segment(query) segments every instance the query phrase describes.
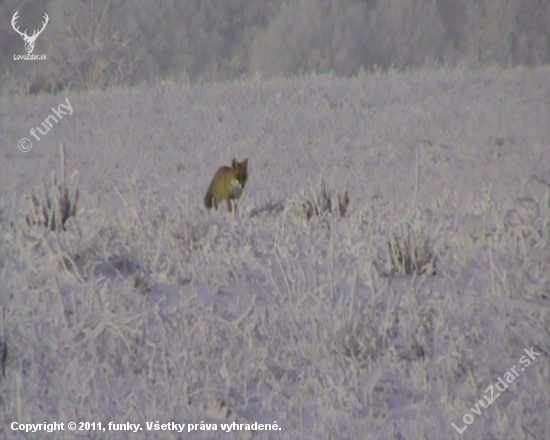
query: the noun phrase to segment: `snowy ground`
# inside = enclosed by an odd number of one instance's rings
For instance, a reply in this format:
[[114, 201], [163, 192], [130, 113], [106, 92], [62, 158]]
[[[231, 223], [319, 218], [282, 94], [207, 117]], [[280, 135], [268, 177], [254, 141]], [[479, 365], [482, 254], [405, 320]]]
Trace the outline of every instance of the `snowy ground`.
[[[550, 67], [532, 70], [431, 71], [403, 74], [392, 73], [348, 79], [325, 76], [192, 87], [166, 82], [153, 87], [0, 100], [0, 305], [0, 347], [8, 343], [0, 384], [0, 438], [82, 438], [435, 439], [550, 439]], [[59, 142], [65, 142], [69, 172], [76, 168], [80, 190], [79, 213], [60, 233], [26, 225], [27, 197], [60, 170]], [[205, 210], [201, 202], [215, 169], [233, 159], [249, 159], [249, 179], [235, 216]], [[387, 262], [387, 242], [407, 224], [417, 244], [427, 242], [436, 259], [436, 275], [398, 275]], [[39, 142], [28, 133], [68, 99], [72, 109]], [[11, 429], [11, 423], [36, 423], [65, 422], [65, 432], [24, 435]], [[332, 195], [332, 211], [307, 219], [308, 203], [319, 198], [321, 178]], [[277, 423], [276, 432], [221, 432], [222, 424]], [[150, 431], [146, 422], [197, 424], [192, 432]], [[491, 389], [513, 367], [518, 374], [490, 406]], [[142, 424], [139, 435], [108, 431], [108, 422]], [[70, 422], [101, 422], [106, 431], [67, 431]], [[344, 215], [339, 214], [337, 199], [348, 190], [350, 202]], [[30, 152], [21, 153], [16, 145], [23, 136], [34, 142]], [[528, 358], [525, 348], [541, 354]], [[201, 431], [207, 424], [217, 432]]]

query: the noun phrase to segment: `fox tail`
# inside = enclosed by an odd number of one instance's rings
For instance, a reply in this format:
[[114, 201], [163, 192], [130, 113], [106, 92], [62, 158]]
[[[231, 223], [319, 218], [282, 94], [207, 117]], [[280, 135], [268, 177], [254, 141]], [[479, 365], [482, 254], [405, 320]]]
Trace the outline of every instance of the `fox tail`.
[[212, 202], [213, 196], [211, 189], [210, 187], [204, 198], [204, 204], [207, 209], [211, 209], [213, 204]]

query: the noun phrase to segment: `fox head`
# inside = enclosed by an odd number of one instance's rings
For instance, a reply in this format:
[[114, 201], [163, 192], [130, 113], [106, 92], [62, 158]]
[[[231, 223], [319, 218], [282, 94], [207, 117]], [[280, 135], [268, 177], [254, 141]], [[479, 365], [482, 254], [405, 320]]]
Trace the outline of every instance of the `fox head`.
[[248, 177], [247, 168], [248, 159], [246, 159], [242, 162], [238, 162], [235, 158], [232, 160], [232, 164], [231, 168], [236, 171], [236, 178], [239, 182], [243, 189], [245, 185]]

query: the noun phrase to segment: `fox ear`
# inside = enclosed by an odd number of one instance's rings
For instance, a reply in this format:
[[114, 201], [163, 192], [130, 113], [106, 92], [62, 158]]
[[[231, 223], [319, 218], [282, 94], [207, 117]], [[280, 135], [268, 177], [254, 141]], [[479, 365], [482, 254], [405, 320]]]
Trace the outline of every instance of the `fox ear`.
[[246, 168], [248, 161], [247, 157], [243, 162], [243, 163]]
[[233, 158], [232, 161], [232, 167], [233, 169], [237, 168], [237, 162], [235, 158]]

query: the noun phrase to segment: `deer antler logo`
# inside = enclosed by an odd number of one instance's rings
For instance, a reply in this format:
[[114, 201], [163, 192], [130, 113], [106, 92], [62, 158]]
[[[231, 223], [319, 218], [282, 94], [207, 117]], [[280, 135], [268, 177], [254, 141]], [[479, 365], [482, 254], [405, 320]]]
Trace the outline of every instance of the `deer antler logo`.
[[27, 30], [24, 32], [19, 31], [19, 26], [16, 27], [16, 22], [19, 17], [18, 14], [18, 10], [13, 16], [11, 23], [14, 30], [20, 34], [22, 38], [25, 42], [25, 48], [28, 54], [32, 53], [34, 49], [36, 39], [44, 29], [48, 23], [49, 19], [48, 15], [45, 12], [44, 17], [45, 21], [43, 23], [42, 29], [39, 31], [35, 29], [31, 37], [26, 34]]

